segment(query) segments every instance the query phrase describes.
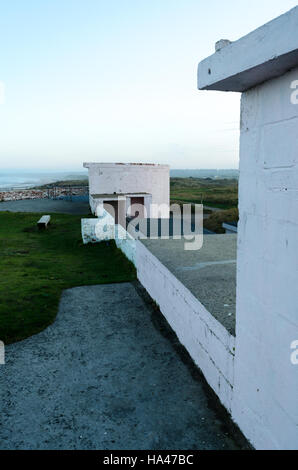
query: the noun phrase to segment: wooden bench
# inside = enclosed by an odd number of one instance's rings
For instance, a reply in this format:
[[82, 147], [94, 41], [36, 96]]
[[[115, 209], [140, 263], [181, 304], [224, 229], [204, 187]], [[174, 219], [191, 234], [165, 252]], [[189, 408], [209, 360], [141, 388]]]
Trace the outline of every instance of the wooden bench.
[[49, 215], [43, 215], [37, 223], [37, 225], [39, 230], [46, 229], [48, 225], [50, 222], [51, 216]]

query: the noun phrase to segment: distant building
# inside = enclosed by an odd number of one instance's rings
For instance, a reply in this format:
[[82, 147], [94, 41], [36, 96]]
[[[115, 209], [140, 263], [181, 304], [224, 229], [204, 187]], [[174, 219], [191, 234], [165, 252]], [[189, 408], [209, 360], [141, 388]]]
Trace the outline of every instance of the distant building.
[[147, 218], [157, 216], [155, 211], [157, 206], [159, 206], [159, 217], [165, 218], [169, 218], [169, 165], [132, 163], [84, 163], [83, 167], [88, 168], [89, 174], [89, 198], [91, 210], [94, 214], [103, 207], [115, 217], [116, 223], [124, 224], [127, 217], [132, 217], [139, 216], [143, 218]]

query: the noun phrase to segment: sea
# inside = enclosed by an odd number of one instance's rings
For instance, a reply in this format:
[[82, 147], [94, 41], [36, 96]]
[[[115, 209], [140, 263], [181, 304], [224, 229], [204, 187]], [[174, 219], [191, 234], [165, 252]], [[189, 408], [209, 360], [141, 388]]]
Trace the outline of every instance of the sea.
[[[86, 179], [88, 175], [87, 171], [83, 172], [75, 171], [61, 172], [50, 172], [24, 171], [8, 170], [0, 171], [0, 191], [28, 189], [46, 184], [53, 183], [57, 181]], [[170, 173], [171, 177], [182, 178], [192, 177], [195, 178], [210, 178], [215, 179], [217, 178], [238, 179], [239, 171], [235, 169], [222, 169], [224, 170], [212, 169], [208, 170], [204, 169], [171, 169]]]
[[19, 190], [24, 189], [28, 189], [46, 184], [53, 183], [57, 181], [71, 180], [88, 179], [88, 172], [47, 172], [12, 171], [0, 171], [0, 191]]

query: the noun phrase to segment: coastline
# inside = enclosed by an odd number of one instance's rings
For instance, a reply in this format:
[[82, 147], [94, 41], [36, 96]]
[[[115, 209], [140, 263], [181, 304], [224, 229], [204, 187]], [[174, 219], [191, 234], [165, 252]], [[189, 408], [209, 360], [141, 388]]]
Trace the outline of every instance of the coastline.
[[41, 199], [48, 198], [48, 191], [46, 190], [41, 190], [28, 189], [24, 190], [18, 190], [0, 191], [0, 202], [11, 201], [13, 201], [25, 199]]
[[[86, 193], [86, 186], [65, 186], [61, 187], [54, 185], [48, 185], [47, 187], [41, 188], [22, 189], [6, 190], [0, 190], [0, 202], [12, 201], [30, 199], [41, 199], [62, 198], [72, 196], [80, 196]], [[56, 183], [59, 184], [59, 182]]]

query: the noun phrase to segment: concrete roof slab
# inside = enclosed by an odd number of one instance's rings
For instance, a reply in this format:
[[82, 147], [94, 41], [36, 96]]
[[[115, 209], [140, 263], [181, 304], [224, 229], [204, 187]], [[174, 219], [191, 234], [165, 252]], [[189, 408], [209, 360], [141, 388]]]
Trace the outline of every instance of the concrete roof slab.
[[242, 92], [273, 78], [277, 77], [298, 66], [298, 6], [236, 41], [226, 45], [218, 50], [211, 56], [200, 62], [198, 69], [198, 88], [205, 90], [232, 91]]
[[174, 276], [178, 279], [231, 334], [235, 335], [236, 301], [236, 277], [237, 235], [232, 234], [224, 235], [204, 235], [203, 247], [197, 251], [188, 251], [184, 250], [185, 239], [177, 240], [144, 240], [140, 240], [151, 252], [155, 256], [165, 265]]
[[170, 167], [169, 165], [152, 163], [122, 163], [96, 162], [83, 162], [83, 167], [88, 169], [95, 166], [95, 167], [110, 168], [121, 167], [126, 168], [131, 167], [143, 170], [147, 168], [152, 170], [153, 169], [158, 169], [156, 170], [165, 169], [169, 169]]

